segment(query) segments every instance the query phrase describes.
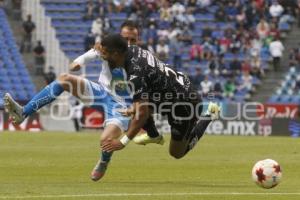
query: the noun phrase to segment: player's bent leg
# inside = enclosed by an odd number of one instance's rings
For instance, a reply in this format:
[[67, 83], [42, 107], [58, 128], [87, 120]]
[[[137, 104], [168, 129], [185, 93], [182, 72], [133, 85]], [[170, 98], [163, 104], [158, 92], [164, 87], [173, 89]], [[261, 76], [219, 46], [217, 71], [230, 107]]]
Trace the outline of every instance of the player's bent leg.
[[9, 113], [13, 120], [13, 123], [19, 124], [28, 116], [34, 113], [44, 106], [52, 102], [64, 91], [70, 91], [73, 95], [78, 96], [84, 92], [85, 87], [84, 80], [80, 77], [67, 74], [61, 74], [57, 80], [48, 85], [44, 88], [38, 93], [23, 107], [13, 100], [13, 98], [8, 94], [4, 95], [5, 110]]
[[188, 141], [186, 140], [178, 141], [171, 138], [169, 148], [169, 154], [173, 157], [177, 159], [179, 159], [185, 156], [186, 155], [186, 151], [188, 143]]
[[203, 135], [205, 132], [211, 121], [215, 120], [219, 118], [220, 111], [220, 107], [215, 103], [210, 102], [208, 106], [208, 108], [205, 114], [205, 116], [196, 123], [191, 132], [189, 135], [188, 142], [189, 140], [188, 145], [186, 151], [186, 153], [193, 149], [194, 147]]
[[84, 78], [74, 75], [64, 73], [60, 75], [59, 75], [57, 79], [57, 80], [63, 88], [64, 90], [69, 92], [73, 95], [79, 98], [81, 98], [85, 91], [86, 86], [86, 82]]
[[[97, 181], [101, 179], [104, 176], [107, 169], [109, 163], [111, 159], [113, 152], [111, 152], [101, 151], [100, 159], [98, 161], [91, 173], [91, 178], [93, 181]], [[113, 124], [107, 124], [101, 136], [100, 142], [103, 143], [106, 141], [106, 140], [119, 138], [122, 132], [122, 131], [117, 125]]]

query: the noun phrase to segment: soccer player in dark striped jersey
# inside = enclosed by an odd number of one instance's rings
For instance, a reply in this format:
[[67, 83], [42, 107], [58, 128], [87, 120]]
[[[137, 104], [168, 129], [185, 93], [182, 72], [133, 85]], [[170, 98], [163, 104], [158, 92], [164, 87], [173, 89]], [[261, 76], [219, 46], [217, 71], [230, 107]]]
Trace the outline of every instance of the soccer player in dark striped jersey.
[[115, 58], [109, 54], [117, 49], [120, 44], [126, 42], [122, 36], [118, 34], [110, 34], [101, 40], [101, 47], [100, 51], [103, 59], [107, 61], [111, 67], [123, 67], [127, 73], [128, 83], [132, 91], [133, 101], [133, 108], [129, 110], [121, 110], [122, 115], [134, 115], [131, 121], [127, 134], [122, 137], [121, 140], [110, 140], [103, 143], [102, 148], [106, 151], [113, 151], [122, 149], [134, 138], [139, 131], [145, 124], [151, 113], [150, 106], [156, 112], [167, 115], [169, 123], [171, 127], [171, 138], [169, 151], [172, 156], [176, 158], [181, 158], [192, 149], [204, 133], [205, 130], [212, 120], [218, 118], [220, 109], [216, 103], [210, 103], [205, 118], [200, 119], [202, 111], [202, 101], [200, 97], [187, 76], [180, 72], [175, 71], [172, 67], [162, 62], [151, 53], [137, 46], [132, 46], [128, 47], [127, 52], [120, 56], [117, 63]]

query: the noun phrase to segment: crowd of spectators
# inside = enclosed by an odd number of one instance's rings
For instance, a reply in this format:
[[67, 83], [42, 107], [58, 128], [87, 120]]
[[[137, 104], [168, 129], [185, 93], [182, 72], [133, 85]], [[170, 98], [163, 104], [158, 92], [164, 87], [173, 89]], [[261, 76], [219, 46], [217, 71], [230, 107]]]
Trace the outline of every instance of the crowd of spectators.
[[[268, 67], [265, 57], [273, 60], [274, 71], [280, 68], [280, 58], [284, 49], [281, 42], [282, 34], [279, 29], [285, 23], [291, 24], [298, 20], [299, 26], [299, 9], [300, 1], [296, 0], [160, 0], [116, 0], [110, 1], [100, 0], [96, 1], [90, 0], [87, 5], [85, 19], [94, 19], [91, 32], [86, 38], [86, 49], [93, 45], [92, 41], [100, 41], [103, 34], [112, 31], [116, 31], [120, 28], [115, 25], [108, 16], [115, 13], [126, 13], [127, 19], [136, 21], [142, 29], [141, 40], [148, 50], [155, 53], [160, 59], [172, 65], [179, 70], [190, 72], [191, 78], [203, 96], [209, 97], [209, 93], [214, 92], [215, 97], [221, 99], [233, 99], [240, 94], [248, 98], [255, 90], [255, 85], [265, 76], [265, 72]], [[291, 54], [291, 62], [299, 61], [298, 57]]]

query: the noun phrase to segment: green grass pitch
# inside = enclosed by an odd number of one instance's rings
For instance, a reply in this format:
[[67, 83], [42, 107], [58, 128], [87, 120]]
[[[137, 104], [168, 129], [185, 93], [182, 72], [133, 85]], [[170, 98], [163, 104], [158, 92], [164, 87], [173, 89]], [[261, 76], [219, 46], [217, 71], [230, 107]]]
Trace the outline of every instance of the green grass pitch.
[[[99, 144], [99, 134], [93, 133], [52, 133], [46, 132], [40, 133], [0, 132], [0, 199], [86, 199], [133, 200], [168, 199], [177, 200], [194, 199], [209, 200], [213, 199], [232, 200], [236, 199], [243, 200], [263, 199], [278, 200], [300, 200], [300, 140], [296, 138], [280, 137], [250, 137], [228, 136], [204, 136], [192, 152], [182, 159], [177, 160], [168, 155], [168, 141], [164, 146], [156, 145], [140, 146], [130, 143], [124, 150], [114, 153], [111, 164], [104, 178], [99, 182], [92, 182], [88, 177], [98, 158]], [[274, 188], [268, 190], [260, 188], [251, 181], [251, 170], [255, 162], [266, 158], [271, 158], [279, 162], [283, 170], [283, 178], [281, 184]]]

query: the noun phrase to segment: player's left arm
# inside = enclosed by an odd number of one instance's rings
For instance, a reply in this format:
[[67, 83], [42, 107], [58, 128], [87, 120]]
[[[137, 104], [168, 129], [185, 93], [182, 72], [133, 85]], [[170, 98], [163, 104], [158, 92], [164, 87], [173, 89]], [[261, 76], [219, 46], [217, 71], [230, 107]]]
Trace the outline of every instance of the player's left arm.
[[98, 50], [95, 48], [93, 48], [88, 51], [75, 59], [70, 65], [70, 71], [76, 71], [80, 70], [81, 67], [85, 66], [89, 63], [95, 60], [100, 58], [100, 54]]
[[129, 128], [127, 132], [120, 140], [116, 139], [112, 139], [108, 140], [104, 143], [101, 146], [103, 151], [107, 151], [110, 152], [120, 150], [124, 148], [139, 132], [146, 122], [149, 116], [149, 105], [147, 101], [143, 100], [138, 100], [133, 103], [133, 107], [135, 111], [135, 115], [134, 116], [131, 120]]

